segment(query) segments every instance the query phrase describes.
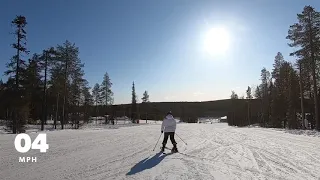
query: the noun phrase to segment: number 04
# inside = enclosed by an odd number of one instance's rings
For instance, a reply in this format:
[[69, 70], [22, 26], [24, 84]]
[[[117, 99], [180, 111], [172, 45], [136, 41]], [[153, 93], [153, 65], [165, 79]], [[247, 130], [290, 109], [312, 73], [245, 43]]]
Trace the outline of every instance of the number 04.
[[[29, 135], [27, 134], [21, 133], [23, 134], [19, 134], [16, 136], [14, 144], [17, 151], [21, 153], [25, 153], [29, 151], [31, 147], [31, 149], [38, 149], [43, 153], [47, 151], [48, 148], [49, 150], [49, 146], [46, 142], [47, 138], [46, 139], [46, 134], [39, 134], [33, 142], [31, 145], [31, 139]], [[25, 142], [25, 144], [23, 148], [21, 145], [22, 138]]]

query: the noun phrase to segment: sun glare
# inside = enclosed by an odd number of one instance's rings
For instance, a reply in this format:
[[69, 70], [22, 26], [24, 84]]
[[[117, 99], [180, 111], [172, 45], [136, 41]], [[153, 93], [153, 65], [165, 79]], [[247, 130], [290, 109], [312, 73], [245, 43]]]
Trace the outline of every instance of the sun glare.
[[228, 32], [223, 28], [213, 28], [209, 30], [205, 36], [205, 38], [204, 47], [206, 52], [212, 55], [217, 55], [226, 53], [229, 47], [229, 41], [230, 41]]

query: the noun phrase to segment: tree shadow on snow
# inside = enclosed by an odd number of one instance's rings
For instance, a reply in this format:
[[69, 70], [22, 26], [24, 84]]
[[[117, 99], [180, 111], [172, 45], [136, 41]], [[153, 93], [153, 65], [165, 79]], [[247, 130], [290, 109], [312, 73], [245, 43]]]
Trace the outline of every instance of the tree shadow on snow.
[[161, 152], [157, 153], [157, 154], [150, 158], [146, 158], [141, 161], [131, 168], [131, 170], [125, 175], [133, 175], [137, 173], [141, 172], [147, 169], [150, 169], [154, 167], [160, 163], [165, 157], [171, 154], [172, 153], [162, 154]]

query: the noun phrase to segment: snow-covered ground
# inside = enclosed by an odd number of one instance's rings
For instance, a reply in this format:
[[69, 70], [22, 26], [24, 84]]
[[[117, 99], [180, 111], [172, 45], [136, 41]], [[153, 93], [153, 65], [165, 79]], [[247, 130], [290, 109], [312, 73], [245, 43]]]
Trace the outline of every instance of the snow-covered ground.
[[[149, 120], [139, 120], [139, 124], [134, 124], [129, 120], [115, 120], [115, 124], [113, 125], [110, 123], [106, 125], [104, 119], [100, 121], [97, 121], [93, 120], [89, 123], [85, 123], [84, 125], [80, 126], [80, 129], [90, 129], [94, 130], [109, 129], [116, 129], [122, 127], [134, 126], [146, 124], [161, 124], [162, 122], [163, 121]], [[26, 134], [27, 133], [36, 133], [40, 131], [41, 129], [41, 124], [35, 125], [27, 124], [29, 125], [25, 125]], [[53, 123], [47, 124], [48, 125], [44, 125], [44, 131], [60, 131], [61, 129], [61, 125], [57, 123], [57, 127], [55, 130]], [[11, 132], [6, 131], [7, 128], [3, 125], [0, 125], [0, 134], [7, 134]], [[75, 128], [70, 124], [65, 124], [65, 128], [66, 130]]]
[[[224, 123], [202, 124], [178, 124], [176, 138], [180, 153], [165, 155], [158, 153], [162, 138], [157, 145], [156, 150], [152, 151], [160, 135], [160, 124], [149, 124], [126, 127], [120, 127], [116, 129], [108, 129], [94, 130], [89, 128], [79, 130], [47, 131], [49, 149], [47, 153], [32, 150], [24, 154], [17, 153], [14, 147], [14, 141], [15, 135], [9, 134], [0, 134], [0, 178], [6, 180], [15, 180], [19, 179], [30, 180], [41, 180], [71, 179], [80, 180], [139, 179], [143, 180], [152, 179], [191, 179], [198, 180], [219, 179], [241, 179], [245, 180], [252, 179], [285, 179], [290, 180], [299, 179], [304, 180], [309, 179], [320, 180], [320, 137], [292, 134], [277, 130], [257, 128], [241, 128], [229, 127]], [[18, 163], [18, 156], [37, 156], [37, 163]], [[33, 140], [38, 133], [29, 133]], [[167, 146], [172, 147], [170, 139]], [[182, 142], [179, 137], [185, 141], [187, 145]]]
[[219, 123], [219, 119], [207, 119], [201, 118], [203, 119], [198, 119], [198, 123], [203, 123], [210, 124], [215, 123]]
[[5, 129], [6, 131], [5, 126], [1, 126], [0, 124], [0, 135], [3, 134], [7, 133], [6, 132]]

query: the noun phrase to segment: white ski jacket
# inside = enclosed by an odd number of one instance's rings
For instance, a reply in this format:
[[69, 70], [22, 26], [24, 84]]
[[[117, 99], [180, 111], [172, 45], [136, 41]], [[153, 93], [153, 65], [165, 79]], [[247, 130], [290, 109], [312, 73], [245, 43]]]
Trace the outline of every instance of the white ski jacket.
[[173, 116], [169, 114], [169, 115], [166, 116], [163, 120], [161, 128], [161, 131], [166, 132], [175, 132], [176, 128], [176, 121], [173, 117]]

